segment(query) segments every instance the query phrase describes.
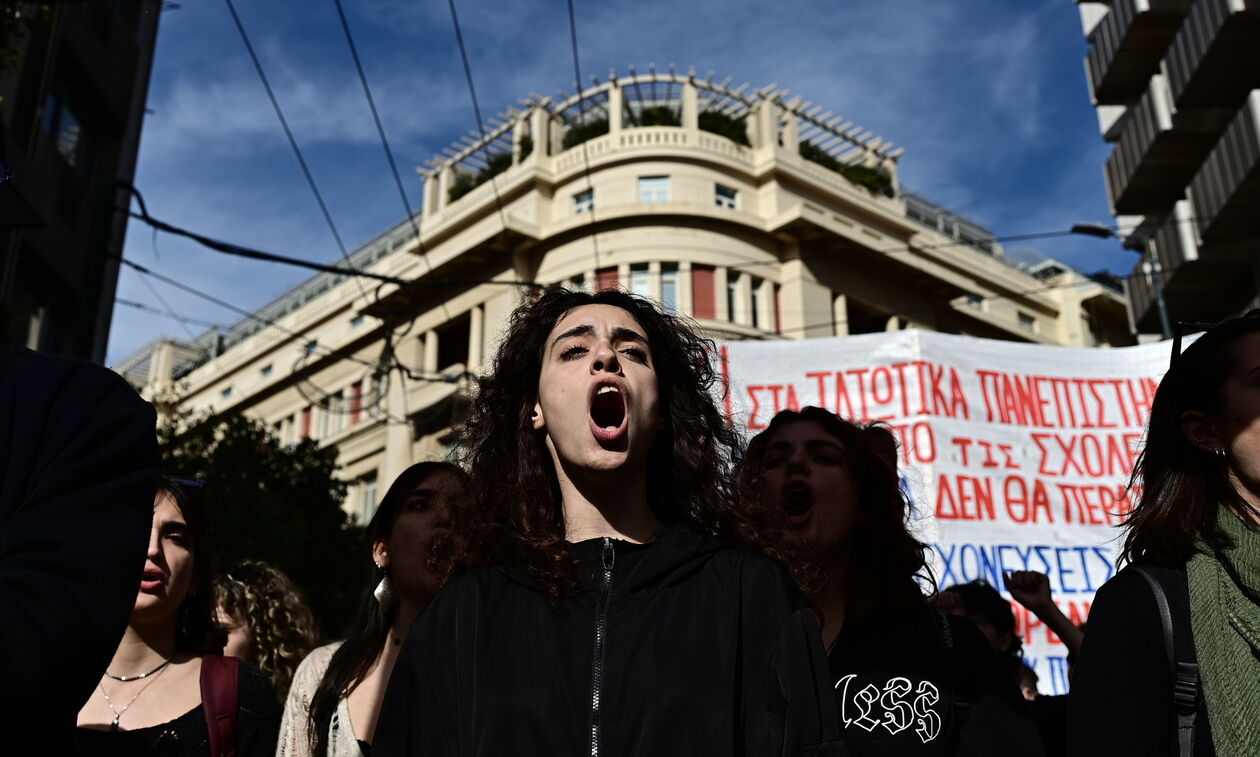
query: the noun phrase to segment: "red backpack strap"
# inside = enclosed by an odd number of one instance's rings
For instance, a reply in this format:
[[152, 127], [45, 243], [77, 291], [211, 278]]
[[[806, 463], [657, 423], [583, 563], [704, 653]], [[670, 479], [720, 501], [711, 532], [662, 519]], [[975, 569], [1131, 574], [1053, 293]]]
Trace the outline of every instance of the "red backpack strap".
[[200, 682], [203, 709], [208, 730], [211, 757], [235, 757], [236, 751], [238, 716], [238, 685], [239, 663], [238, 658], [207, 654], [202, 659]]

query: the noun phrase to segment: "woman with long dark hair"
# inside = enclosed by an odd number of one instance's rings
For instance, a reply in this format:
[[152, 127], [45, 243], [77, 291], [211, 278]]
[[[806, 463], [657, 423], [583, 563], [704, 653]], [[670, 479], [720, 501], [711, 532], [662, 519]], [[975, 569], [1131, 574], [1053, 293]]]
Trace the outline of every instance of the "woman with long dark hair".
[[1211, 327], [1172, 362], [1154, 397], [1143, 450], [1136, 465], [1133, 484], [1141, 495], [1127, 522], [1121, 561], [1131, 563], [1098, 590], [1072, 683], [1069, 702], [1068, 749], [1072, 755], [1260, 755], [1260, 500], [1260, 310]]
[[367, 754], [373, 740], [381, 700], [393, 670], [401, 641], [411, 624], [436, 595], [441, 583], [430, 566], [430, 546], [435, 536], [445, 528], [451, 513], [458, 511], [468, 478], [458, 466], [444, 462], [423, 462], [410, 466], [393, 482], [368, 525], [365, 540], [366, 571], [368, 575], [360, 604], [345, 640], [316, 649], [299, 665], [286, 701], [277, 757], [359, 757]]
[[738, 484], [745, 499], [782, 525], [784, 539], [796, 546], [792, 569], [822, 619], [821, 633], [850, 752], [855, 755], [1040, 754], [1040, 745], [1014, 680], [1005, 673], [993, 649], [970, 622], [930, 606], [927, 595], [935, 589], [926, 561], [927, 547], [909, 532], [907, 503], [897, 473], [897, 442], [886, 425], [852, 423], [820, 407], [782, 411], [750, 442], [739, 468]]
[[200, 757], [233, 751], [241, 757], [270, 757], [275, 749], [280, 710], [269, 681], [256, 666], [220, 657], [226, 633], [215, 623], [209, 524], [202, 481], [163, 479], [155, 499], [150, 540], [134, 608], [126, 632], [95, 693], [79, 712], [76, 742], [79, 754], [140, 756], [161, 754]]
[[728, 474], [737, 439], [714, 403], [710, 344], [648, 301], [616, 290], [593, 294], [557, 289], [515, 310], [491, 372], [483, 381], [465, 430], [472, 484], [469, 507], [456, 514], [439, 552], [453, 580], [412, 628], [391, 682], [373, 747], [382, 755], [715, 755], [842, 754], [815, 619], [781, 566], [754, 551], [763, 544], [761, 528], [734, 497]]

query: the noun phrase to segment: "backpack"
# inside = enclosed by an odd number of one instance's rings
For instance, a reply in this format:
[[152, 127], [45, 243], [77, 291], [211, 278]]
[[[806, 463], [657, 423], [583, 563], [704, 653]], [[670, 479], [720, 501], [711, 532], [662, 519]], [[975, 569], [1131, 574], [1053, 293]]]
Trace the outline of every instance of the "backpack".
[[1196, 721], [1203, 702], [1197, 658], [1194, 647], [1191, 627], [1188, 588], [1184, 569], [1163, 568], [1146, 563], [1133, 565], [1134, 569], [1150, 586], [1155, 599], [1160, 618], [1166, 654], [1173, 682], [1173, 701], [1176, 720], [1176, 748], [1173, 753], [1183, 757], [1193, 757], [1195, 744]]
[[206, 653], [202, 659], [200, 682], [203, 710], [207, 727], [211, 757], [235, 757], [237, 744], [239, 659]]

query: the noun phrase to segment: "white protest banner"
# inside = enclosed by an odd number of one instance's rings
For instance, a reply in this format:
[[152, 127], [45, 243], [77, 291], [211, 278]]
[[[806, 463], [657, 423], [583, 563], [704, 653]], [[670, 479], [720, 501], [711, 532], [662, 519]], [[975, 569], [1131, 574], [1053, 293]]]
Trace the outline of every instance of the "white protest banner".
[[[983, 578], [1001, 590], [1004, 572], [1033, 569], [1048, 574], [1055, 601], [1076, 624], [1085, 620], [1096, 589], [1114, 574], [1120, 524], [1132, 507], [1127, 485], [1157, 385], [1169, 362], [1169, 343], [1110, 349], [1067, 348], [908, 331], [795, 341], [744, 341], [719, 343], [717, 358], [730, 387], [725, 410], [747, 439], [765, 427], [778, 410], [816, 405], [851, 419], [885, 421], [900, 439], [902, 480], [911, 500], [911, 520], [916, 535], [932, 546], [933, 570], [941, 587]], [[1024, 642], [1025, 660], [1040, 675], [1042, 693], [1067, 692], [1065, 649], [1033, 615], [1013, 604]]]

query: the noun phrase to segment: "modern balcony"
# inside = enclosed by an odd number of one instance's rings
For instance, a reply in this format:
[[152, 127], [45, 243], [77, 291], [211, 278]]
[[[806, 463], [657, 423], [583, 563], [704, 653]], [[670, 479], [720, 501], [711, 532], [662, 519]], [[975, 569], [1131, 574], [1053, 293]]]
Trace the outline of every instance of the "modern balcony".
[[1221, 128], [1220, 119], [1205, 119], [1194, 113], [1174, 113], [1164, 77], [1152, 77], [1145, 93], [1125, 114], [1116, 145], [1105, 166], [1107, 186], [1114, 213], [1118, 215], [1161, 215], [1176, 202], [1215, 143]]
[[1260, 88], [1252, 91], [1234, 117], [1191, 184], [1194, 213], [1200, 235], [1204, 240], [1224, 242], [1260, 238], [1260, 216], [1256, 213], [1260, 205]]
[[1191, 9], [1170, 47], [1164, 63], [1173, 102], [1178, 109], [1221, 107], [1234, 108], [1251, 90], [1260, 86], [1260, 54], [1255, 45], [1260, 36], [1260, 0], [1197, 0]]
[[1127, 104], [1140, 97], [1151, 76], [1158, 72], [1160, 62], [1194, 0], [1115, 0], [1103, 18], [1089, 35], [1090, 51], [1086, 59], [1087, 77], [1096, 104]]
[[[1255, 293], [1249, 257], [1244, 247], [1202, 241], [1196, 230], [1193, 198], [1177, 202], [1150, 242], [1150, 253], [1158, 259], [1162, 274], [1165, 301], [1171, 321], [1215, 322], [1244, 308]], [[1154, 277], [1145, 257], [1134, 268], [1128, 279], [1127, 286], [1134, 322], [1140, 333], [1157, 333], [1160, 327], [1157, 309]]]

